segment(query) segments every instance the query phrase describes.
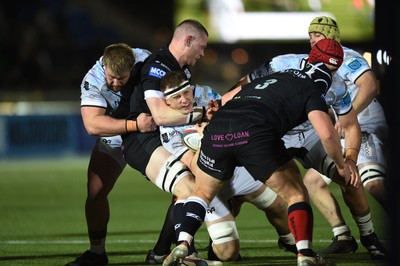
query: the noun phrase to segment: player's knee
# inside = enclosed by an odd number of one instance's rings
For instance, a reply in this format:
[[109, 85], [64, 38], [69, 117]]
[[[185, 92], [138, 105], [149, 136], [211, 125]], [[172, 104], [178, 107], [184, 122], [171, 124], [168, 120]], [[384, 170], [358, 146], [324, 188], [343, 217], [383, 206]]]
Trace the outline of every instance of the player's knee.
[[213, 250], [219, 259], [220, 260], [225, 262], [234, 261], [238, 258], [239, 254], [239, 248], [240, 250], [239, 244], [239, 240], [233, 240], [220, 244], [213, 244]]
[[309, 192], [309, 193], [313, 193], [317, 192], [317, 191], [322, 188], [326, 188], [330, 183], [331, 181], [332, 180], [327, 177], [314, 170], [309, 170], [306, 174], [303, 179], [304, 184]]
[[268, 187], [266, 187], [266, 189], [259, 195], [253, 199], [249, 200], [249, 203], [253, 204], [256, 207], [261, 210], [263, 210], [269, 207], [273, 204], [278, 204], [280, 200], [276, 201], [277, 197], [277, 194], [272, 190]]
[[100, 201], [105, 200], [112, 189], [115, 183], [115, 181], [111, 182], [104, 182], [96, 175], [97, 176], [91, 175], [90, 174], [88, 179], [87, 186], [87, 199], [91, 201]]
[[373, 165], [366, 165], [360, 168], [359, 171], [362, 182], [362, 183], [366, 188], [370, 183], [379, 183], [374, 181], [382, 181], [385, 179], [386, 171], [384, 167], [376, 164]]
[[385, 194], [386, 192], [385, 183], [383, 179], [374, 179], [364, 185], [365, 189], [372, 195], [381, 194]]
[[239, 237], [235, 222], [233, 221], [223, 221], [225, 222], [216, 223], [211, 225], [207, 228], [210, 236], [213, 242], [213, 247], [214, 251], [219, 258], [223, 261], [232, 261], [236, 259], [239, 253]]
[[163, 190], [172, 194], [177, 184], [184, 176], [191, 175], [189, 171], [185, 165], [175, 156], [171, 155], [166, 161], [160, 169], [155, 182], [156, 185]]

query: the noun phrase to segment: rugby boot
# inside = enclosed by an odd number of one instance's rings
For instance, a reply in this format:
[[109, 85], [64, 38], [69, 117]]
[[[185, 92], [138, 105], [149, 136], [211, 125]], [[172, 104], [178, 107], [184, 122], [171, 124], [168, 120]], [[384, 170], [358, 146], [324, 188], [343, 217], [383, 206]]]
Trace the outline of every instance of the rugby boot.
[[367, 249], [369, 253], [372, 260], [382, 260], [386, 259], [386, 252], [385, 248], [381, 242], [379, 240], [376, 234], [372, 233], [366, 236], [361, 236], [360, 239], [361, 244]]
[[185, 258], [182, 265], [189, 266], [221, 266], [223, 265], [221, 261], [215, 260], [209, 260], [201, 259], [195, 251], [194, 253], [193, 253]]
[[146, 257], [145, 262], [145, 263], [150, 264], [162, 264], [164, 260], [167, 256], [168, 255], [156, 255], [154, 251], [153, 250], [149, 250]]
[[101, 255], [94, 253], [89, 250], [87, 250], [73, 261], [65, 265], [68, 266], [100, 266], [107, 265], [108, 263], [108, 258], [105, 252]]
[[353, 253], [358, 249], [358, 245], [356, 241], [353, 236], [345, 235], [340, 235], [335, 237], [334, 236], [332, 243], [324, 249], [320, 250], [318, 253], [322, 255], [329, 254], [340, 254]]
[[279, 238], [278, 243], [279, 248], [285, 251], [291, 252], [297, 255], [298, 253], [297, 248], [295, 244], [288, 244], [284, 242], [281, 238]]
[[164, 260], [162, 265], [165, 266], [179, 266], [184, 265], [183, 262], [183, 260], [187, 257], [188, 253], [188, 243], [186, 242], [182, 242], [182, 243], [175, 247], [171, 252]]

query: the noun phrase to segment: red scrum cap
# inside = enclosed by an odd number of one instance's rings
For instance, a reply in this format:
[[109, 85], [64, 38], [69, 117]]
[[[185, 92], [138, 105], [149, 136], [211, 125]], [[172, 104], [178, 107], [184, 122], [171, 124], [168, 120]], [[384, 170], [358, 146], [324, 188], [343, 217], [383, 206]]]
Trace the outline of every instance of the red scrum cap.
[[322, 62], [339, 68], [341, 65], [343, 61], [343, 56], [344, 56], [342, 47], [341, 46], [338, 42], [331, 39], [322, 39], [317, 42], [312, 48], [310, 53], [309, 56], [308, 62], [311, 63]]

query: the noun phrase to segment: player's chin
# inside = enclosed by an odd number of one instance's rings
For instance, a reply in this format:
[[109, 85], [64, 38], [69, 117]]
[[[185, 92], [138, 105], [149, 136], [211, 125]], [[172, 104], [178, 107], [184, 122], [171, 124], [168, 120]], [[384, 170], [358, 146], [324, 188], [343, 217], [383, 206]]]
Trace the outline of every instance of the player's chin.
[[112, 86], [112, 90], [115, 92], [118, 92], [124, 87], [120, 86]]

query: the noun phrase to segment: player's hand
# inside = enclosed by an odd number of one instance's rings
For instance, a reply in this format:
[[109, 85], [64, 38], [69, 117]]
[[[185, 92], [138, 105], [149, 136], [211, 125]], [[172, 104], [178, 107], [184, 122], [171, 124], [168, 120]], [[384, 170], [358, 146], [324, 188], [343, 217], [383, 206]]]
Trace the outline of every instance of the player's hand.
[[345, 185], [350, 185], [356, 188], [360, 187], [361, 181], [361, 180], [356, 164], [353, 160], [349, 159], [345, 159], [344, 164], [344, 168], [338, 169], [340, 168], [337, 168], [340, 176], [343, 178], [344, 184], [341, 185], [347, 186]]
[[338, 132], [340, 137], [343, 138], [345, 137], [345, 133], [339, 121], [336, 121], [335, 126], [336, 131]]
[[137, 118], [137, 127], [138, 131], [145, 133], [146, 132], [151, 132], [156, 130], [157, 128], [157, 126], [154, 120], [150, 114], [145, 113], [141, 113]]
[[212, 120], [211, 119], [213, 115], [219, 108], [220, 107], [217, 101], [215, 100], [210, 100], [208, 103], [208, 108], [206, 114], [208, 120]]
[[203, 133], [205, 126], [209, 123], [207, 122], [200, 122], [202, 123], [197, 123], [195, 126], [195, 127], [197, 131], [201, 137], [202, 139], [203, 135]]
[[350, 159], [345, 159], [345, 165], [348, 170], [350, 178], [349, 184], [356, 188], [358, 188], [361, 184], [361, 180], [357, 166], [355, 161], [354, 161]]

